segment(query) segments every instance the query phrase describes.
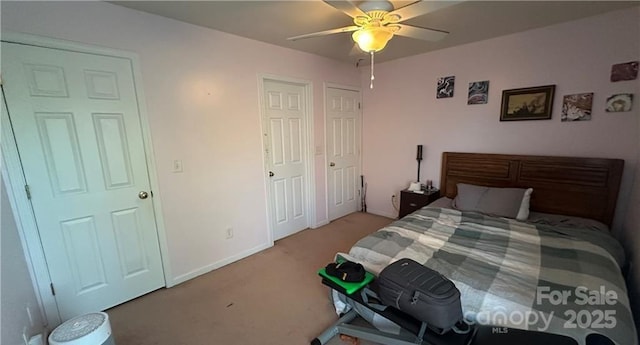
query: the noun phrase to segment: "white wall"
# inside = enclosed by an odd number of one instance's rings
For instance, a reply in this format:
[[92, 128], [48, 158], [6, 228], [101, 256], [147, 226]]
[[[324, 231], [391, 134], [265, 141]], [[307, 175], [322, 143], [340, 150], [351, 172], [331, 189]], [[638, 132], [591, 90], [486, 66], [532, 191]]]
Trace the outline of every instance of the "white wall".
[[[34, 335], [42, 332], [44, 327], [40, 309], [29, 274], [26, 261], [11, 207], [8, 201], [7, 193], [3, 178], [0, 182], [0, 230], [0, 302], [1, 306], [0, 317], [1, 330], [0, 335], [0, 344], [15, 345], [24, 344], [23, 333], [29, 338]], [[31, 320], [28, 315], [27, 308], [30, 308]]]
[[[442, 50], [376, 65], [375, 89], [363, 88], [364, 113], [363, 118], [363, 170], [368, 183], [367, 204], [370, 212], [391, 216], [396, 214], [391, 203], [391, 195], [396, 194], [416, 178], [416, 145], [424, 144], [425, 159], [422, 163], [421, 180], [431, 179], [439, 186], [442, 151], [528, 154], [620, 158], [625, 160], [625, 168], [614, 228], [619, 231], [627, 207], [631, 182], [638, 158], [638, 118], [640, 111], [640, 80], [611, 83], [609, 79], [612, 64], [640, 60], [640, 8], [630, 9]], [[552, 120], [499, 122], [502, 89], [556, 84]], [[563, 95], [594, 91], [592, 121], [560, 122]], [[606, 96], [620, 92], [630, 92], [636, 95], [633, 112], [609, 113], [604, 112]], [[490, 80], [488, 105], [467, 105], [468, 82]], [[435, 99], [437, 77], [456, 76], [454, 98]], [[362, 68], [362, 85], [368, 85], [369, 70]]]
[[[359, 71], [353, 66], [316, 56], [266, 44], [101, 2], [8, 2], [2, 1], [2, 30], [28, 33], [136, 52], [140, 58], [156, 161], [173, 278], [177, 282], [205, 272], [229, 260], [268, 245], [267, 217], [259, 104], [258, 75], [264, 73], [313, 81], [314, 146], [324, 146], [323, 82], [359, 86]], [[316, 222], [326, 221], [325, 175], [324, 154], [314, 157], [316, 181]], [[171, 173], [174, 159], [183, 160], [184, 174]], [[226, 227], [234, 227], [234, 239], [225, 240]]]

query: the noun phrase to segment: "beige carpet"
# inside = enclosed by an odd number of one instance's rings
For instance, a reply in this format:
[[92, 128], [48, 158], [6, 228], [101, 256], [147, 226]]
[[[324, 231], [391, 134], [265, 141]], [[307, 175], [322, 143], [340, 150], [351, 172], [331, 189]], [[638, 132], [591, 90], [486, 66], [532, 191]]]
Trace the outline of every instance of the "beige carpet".
[[[332, 260], [337, 251], [347, 251], [357, 240], [389, 223], [390, 219], [369, 214], [355, 213], [342, 218], [318, 229], [306, 230], [277, 242], [274, 247], [169, 289], [162, 289], [108, 310], [116, 345], [209, 345], [215, 344], [270, 345], [307, 344], [338, 318], [328, 300], [328, 289], [322, 285], [316, 271]], [[330, 344], [341, 344], [335, 338]]]

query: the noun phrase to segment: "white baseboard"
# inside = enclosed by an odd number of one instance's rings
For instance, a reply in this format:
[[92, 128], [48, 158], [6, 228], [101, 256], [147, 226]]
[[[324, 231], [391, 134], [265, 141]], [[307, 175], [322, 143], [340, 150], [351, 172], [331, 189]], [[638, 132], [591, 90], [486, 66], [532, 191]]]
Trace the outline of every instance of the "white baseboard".
[[310, 227], [311, 229], [315, 229], [328, 224], [330, 223], [328, 219], [325, 219], [325, 220], [318, 222]]
[[33, 336], [29, 339], [27, 344], [30, 345], [45, 345], [45, 339], [43, 334], [38, 334], [34, 336]]
[[389, 212], [372, 209], [368, 209], [367, 212], [373, 214], [385, 217], [387, 218], [396, 219], [398, 215], [396, 214], [398, 213], [389, 213]]
[[178, 276], [173, 279], [173, 283], [172, 287], [179, 284], [199, 276], [210, 272], [216, 269], [232, 263], [266, 249], [271, 247], [274, 245], [271, 243], [265, 243], [258, 246], [244, 251], [232, 256], [213, 263]]

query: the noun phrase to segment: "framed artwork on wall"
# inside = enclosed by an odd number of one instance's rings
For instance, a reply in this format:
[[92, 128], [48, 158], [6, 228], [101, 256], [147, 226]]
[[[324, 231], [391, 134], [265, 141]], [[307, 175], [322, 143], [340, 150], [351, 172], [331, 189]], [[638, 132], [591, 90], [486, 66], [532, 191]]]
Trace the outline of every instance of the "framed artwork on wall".
[[555, 90], [555, 85], [542, 86], [507, 90], [503, 90], [502, 95], [502, 101], [500, 117], [500, 121], [534, 120], [551, 119], [552, 108]]
[[633, 80], [637, 79], [639, 67], [639, 61], [632, 61], [634, 62], [623, 63], [612, 65], [611, 76], [610, 78], [611, 82], [615, 82], [629, 80]]
[[582, 121], [591, 120], [591, 116], [593, 100], [593, 93], [583, 93], [579, 94], [565, 95], [563, 99], [561, 118], [561, 122], [574, 121]]
[[468, 100], [467, 105], [477, 104], [487, 104], [488, 100], [489, 81], [479, 81], [477, 82], [473, 82], [469, 83], [468, 94]]
[[615, 94], [608, 97], [606, 101], [606, 112], [626, 112], [631, 111], [632, 107], [633, 99], [633, 94], [627, 93], [622, 93], [620, 94]]
[[438, 78], [437, 85], [437, 91], [436, 98], [440, 99], [441, 98], [448, 98], [453, 97], [454, 93], [455, 76], [450, 76], [446, 77], [442, 77]]

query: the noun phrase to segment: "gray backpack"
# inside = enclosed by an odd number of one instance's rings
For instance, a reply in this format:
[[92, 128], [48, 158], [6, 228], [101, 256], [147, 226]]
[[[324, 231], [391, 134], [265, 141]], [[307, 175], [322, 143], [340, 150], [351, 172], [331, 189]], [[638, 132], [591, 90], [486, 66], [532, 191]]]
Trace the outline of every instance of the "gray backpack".
[[397, 261], [383, 269], [378, 278], [378, 295], [382, 303], [395, 308], [412, 316], [418, 320], [426, 323], [431, 327], [435, 327], [445, 332], [453, 328], [458, 322], [463, 321], [463, 317], [460, 299], [460, 293], [452, 281], [442, 275], [438, 272], [424, 266], [413, 260], [405, 258]]

